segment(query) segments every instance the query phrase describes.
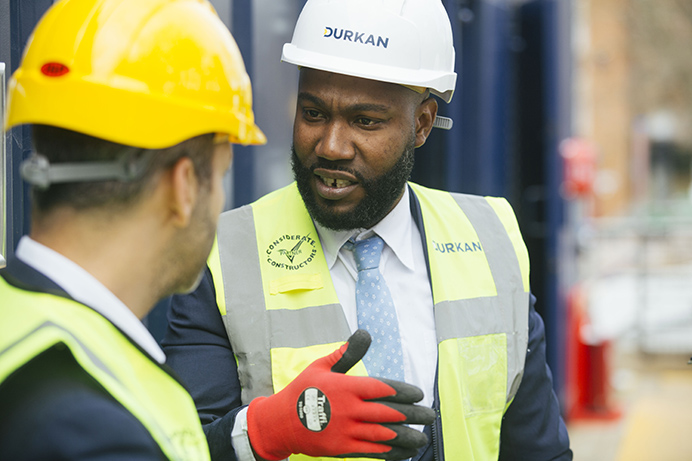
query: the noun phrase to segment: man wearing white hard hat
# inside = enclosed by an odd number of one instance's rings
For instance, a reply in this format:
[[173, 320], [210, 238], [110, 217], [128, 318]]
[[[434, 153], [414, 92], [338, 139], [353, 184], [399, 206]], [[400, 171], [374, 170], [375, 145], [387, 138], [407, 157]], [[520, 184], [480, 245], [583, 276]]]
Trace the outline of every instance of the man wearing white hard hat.
[[[257, 459], [277, 460], [299, 451], [275, 449], [263, 432], [293, 431], [293, 426], [282, 419], [268, 421], [255, 410], [265, 397], [294, 384], [293, 378], [323, 353], [346, 340], [354, 330], [367, 330], [373, 344], [351, 373], [408, 382], [423, 390], [422, 405], [435, 409], [434, 424], [422, 428], [429, 442], [410, 457], [417, 460], [572, 460], [569, 442], [545, 359], [544, 324], [534, 309], [529, 287], [529, 258], [512, 210], [505, 199], [446, 193], [408, 182], [416, 147], [423, 145], [434, 127], [449, 128], [452, 121], [438, 116], [438, 97], [449, 103], [455, 87], [454, 52], [450, 22], [440, 0], [308, 0], [299, 18], [291, 42], [284, 46], [282, 60], [301, 68], [291, 154], [296, 182], [266, 196], [253, 204], [222, 214], [204, 282], [193, 295], [173, 299], [169, 329], [164, 346], [175, 369], [193, 384], [192, 390], [213, 452], [247, 460], [241, 446], [250, 444]], [[304, 407], [322, 423], [311, 426], [315, 434], [323, 434], [332, 424], [322, 406]], [[386, 446], [363, 457], [400, 460]], [[303, 455], [290, 455], [290, 459], [312, 459]], [[334, 456], [317, 450], [313, 456]]]

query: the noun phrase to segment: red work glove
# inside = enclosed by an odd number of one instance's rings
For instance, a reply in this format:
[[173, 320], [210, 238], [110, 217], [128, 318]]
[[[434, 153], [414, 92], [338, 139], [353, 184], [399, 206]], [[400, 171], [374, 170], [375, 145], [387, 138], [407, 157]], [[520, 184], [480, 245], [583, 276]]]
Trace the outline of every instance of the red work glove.
[[434, 410], [412, 404], [424, 398], [420, 388], [401, 382], [377, 378], [348, 376], [344, 374], [363, 357], [370, 344], [370, 335], [364, 330], [358, 330], [349, 338], [349, 342], [333, 353], [313, 362], [283, 390], [272, 396], [255, 398], [250, 404], [247, 415], [249, 440], [256, 454], [266, 460], [277, 461], [297, 452], [311, 456], [346, 457], [366, 457], [393, 460], [405, 459], [416, 455], [419, 448], [427, 444], [427, 435], [410, 428], [404, 424], [431, 424], [435, 417]]

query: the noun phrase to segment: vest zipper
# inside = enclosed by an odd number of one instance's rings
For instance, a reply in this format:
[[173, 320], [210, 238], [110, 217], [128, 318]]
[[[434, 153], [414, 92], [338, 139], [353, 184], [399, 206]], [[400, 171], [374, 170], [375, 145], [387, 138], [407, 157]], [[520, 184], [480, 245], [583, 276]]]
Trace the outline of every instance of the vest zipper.
[[436, 415], [431, 428], [431, 435], [433, 451], [433, 461], [444, 461], [444, 455], [442, 450], [441, 437], [439, 432], [441, 428], [440, 398], [439, 393], [439, 356], [438, 358], [438, 363], [436, 368], [433, 395], [433, 408]]
[[439, 446], [439, 439], [438, 432], [440, 425], [440, 417], [439, 410], [435, 408], [436, 416], [431, 428], [431, 433], [433, 452], [433, 460], [436, 461], [443, 461], [439, 456], [440, 451]]

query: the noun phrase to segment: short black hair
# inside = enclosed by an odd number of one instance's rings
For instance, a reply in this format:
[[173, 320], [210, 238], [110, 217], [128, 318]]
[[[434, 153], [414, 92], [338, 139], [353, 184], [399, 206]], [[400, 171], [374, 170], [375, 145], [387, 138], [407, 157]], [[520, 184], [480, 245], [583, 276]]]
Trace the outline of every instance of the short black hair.
[[112, 162], [124, 155], [140, 156], [148, 154], [151, 158], [144, 173], [132, 181], [104, 180], [85, 182], [73, 182], [52, 184], [46, 189], [33, 188], [32, 195], [34, 212], [45, 213], [63, 205], [79, 210], [107, 207], [127, 207], [139, 199], [153, 184], [157, 174], [171, 167], [180, 159], [184, 157], [190, 158], [194, 165], [196, 174], [202, 187], [209, 187], [211, 178], [213, 150], [213, 134], [207, 134], [195, 137], [168, 148], [156, 150], [138, 149], [62, 128], [46, 125], [33, 125], [32, 129], [34, 150], [39, 154], [47, 158], [51, 164], [79, 162]]

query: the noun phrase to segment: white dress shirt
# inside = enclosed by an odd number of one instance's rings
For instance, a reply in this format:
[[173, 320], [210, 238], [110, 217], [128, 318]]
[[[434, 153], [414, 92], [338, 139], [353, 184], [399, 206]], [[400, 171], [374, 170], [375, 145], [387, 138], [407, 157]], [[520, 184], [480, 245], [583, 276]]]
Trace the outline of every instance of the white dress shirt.
[[163, 364], [165, 360], [165, 354], [147, 329], [127, 306], [94, 277], [77, 264], [53, 250], [33, 240], [28, 235], [21, 238], [15, 253], [16, 257], [25, 263], [43, 274], [57, 284], [69, 295], [74, 299], [90, 307], [102, 315], [122, 331], [159, 363]]
[[[437, 345], [432, 296], [420, 233], [410, 212], [409, 191], [407, 186], [401, 200], [389, 214], [372, 228], [346, 231], [333, 231], [315, 223], [337, 295], [352, 333], [358, 328], [355, 294], [357, 277], [357, 270], [352, 251], [342, 247], [353, 235], [358, 240], [370, 237], [374, 232], [385, 241], [379, 268], [392, 295], [399, 322], [404, 360], [405, 381], [423, 390], [425, 398], [418, 404], [432, 407], [435, 374], [437, 362]], [[247, 408], [238, 412], [232, 432], [233, 446], [239, 461], [254, 461], [247, 433]], [[423, 426], [412, 426], [421, 431]]]
[[409, 191], [406, 187], [403, 197], [391, 212], [371, 229], [351, 231], [333, 231], [316, 224], [317, 229], [336, 292], [352, 333], [358, 328], [357, 319], [356, 295], [357, 269], [352, 251], [343, 247], [344, 243], [354, 236], [359, 240], [370, 237], [374, 232], [385, 241], [379, 268], [392, 296], [398, 317], [404, 360], [405, 381], [423, 390], [425, 398], [419, 403], [428, 407], [432, 406], [437, 353], [437, 345], [432, 296], [420, 233], [410, 212]]

